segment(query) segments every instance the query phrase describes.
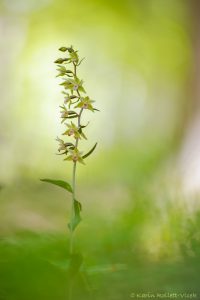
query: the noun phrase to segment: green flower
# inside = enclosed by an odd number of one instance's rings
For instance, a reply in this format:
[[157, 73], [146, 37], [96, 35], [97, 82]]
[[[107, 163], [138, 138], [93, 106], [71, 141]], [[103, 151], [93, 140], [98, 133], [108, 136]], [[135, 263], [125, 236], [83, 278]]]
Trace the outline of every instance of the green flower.
[[65, 98], [64, 96], [64, 102], [66, 105], [69, 101], [70, 102], [71, 99], [69, 94], [66, 94]]
[[74, 147], [72, 143], [66, 143], [61, 139], [58, 137], [57, 136], [56, 141], [60, 142], [59, 143], [59, 147], [58, 149], [59, 153], [61, 151], [66, 151], [64, 153], [68, 152], [68, 149], [67, 149], [70, 145], [70, 147]]
[[63, 108], [62, 109], [62, 111], [60, 111], [62, 120], [61, 123], [63, 123], [67, 118], [71, 119], [72, 118], [77, 118], [78, 116], [78, 115], [75, 111], [69, 110], [67, 110], [67, 109], [64, 105], [59, 107]]
[[65, 144], [63, 140], [57, 137], [56, 140], [57, 141], [59, 142], [59, 146], [58, 150], [59, 152], [63, 150], [66, 150], [66, 148]]
[[74, 51], [74, 50], [70, 52], [69, 53], [70, 57], [70, 61], [74, 63], [78, 63], [79, 59], [77, 52], [79, 51]]
[[69, 115], [69, 112], [64, 106], [60, 108], [64, 108], [63, 109], [61, 112], [60, 110], [61, 116], [62, 119], [66, 119]]
[[66, 68], [64, 66], [60, 65], [59, 64], [57, 71], [60, 73], [55, 77], [64, 76], [66, 73]]
[[76, 148], [72, 149], [69, 149], [69, 151], [70, 155], [63, 160], [66, 160], [76, 162], [78, 161], [79, 162], [83, 164], [85, 164], [83, 159], [81, 155], [82, 155], [82, 152], [78, 152], [80, 151]]
[[77, 91], [86, 93], [85, 92], [85, 90], [82, 85], [83, 85], [83, 81], [79, 79], [76, 77], [73, 79], [67, 79], [60, 84], [61, 85], [63, 85], [65, 89], [68, 89], [72, 91]]
[[66, 67], [62, 65], [58, 65], [58, 67], [57, 71], [59, 72], [57, 76], [56, 77], [67, 75], [68, 77], [72, 77], [73, 73], [71, 70], [66, 69]]
[[80, 101], [76, 107], [87, 109], [93, 111], [94, 111], [94, 109], [92, 105], [93, 101], [94, 102], [96, 101], [92, 100], [87, 96], [88, 97], [82, 97], [81, 96]]
[[64, 135], [73, 136], [75, 139], [80, 138], [81, 138], [81, 136], [79, 132], [79, 129], [72, 121], [71, 124], [67, 124], [65, 125], [69, 128], [62, 134]]
[[74, 52], [73, 46], [71, 44], [71, 47], [68, 47], [66, 48], [69, 53]]
[[78, 97], [74, 95], [70, 95], [67, 93], [63, 92], [66, 96], [64, 98], [64, 104], [68, 104], [69, 108], [70, 108], [70, 106], [74, 103], [72, 101], [73, 99], [77, 99]]

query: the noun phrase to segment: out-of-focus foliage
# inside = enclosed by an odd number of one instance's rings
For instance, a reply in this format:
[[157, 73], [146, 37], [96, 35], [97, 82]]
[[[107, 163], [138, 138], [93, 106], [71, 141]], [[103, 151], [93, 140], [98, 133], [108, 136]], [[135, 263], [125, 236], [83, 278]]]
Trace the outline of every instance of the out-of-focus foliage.
[[[1, 4], [1, 22], [4, 38], [1, 42], [2, 72], [1, 88], [2, 94], [1, 101], [2, 105], [1, 116], [1, 163], [6, 172], [0, 176], [2, 181], [21, 176], [34, 177], [38, 174], [59, 172], [66, 174], [65, 169], [54, 154], [55, 150], [54, 138], [62, 131], [57, 122], [59, 112], [58, 104], [62, 104], [62, 96], [58, 87], [58, 82], [55, 78], [56, 72], [53, 62], [57, 56], [56, 49], [62, 44], [74, 44], [86, 58], [84, 63], [81, 67], [80, 74], [84, 79], [89, 93], [98, 103], [101, 113], [95, 118], [95, 122], [91, 119], [93, 126], [89, 131], [91, 138], [97, 138], [100, 145], [98, 154], [105, 157], [105, 151], [114, 148], [119, 144], [126, 148], [138, 149], [141, 154], [139, 159], [143, 160], [142, 156], [147, 148], [152, 148], [156, 151], [161, 152], [163, 147], [171, 150], [171, 146], [177, 141], [185, 112], [185, 81], [188, 75], [190, 52], [190, 40], [188, 34], [189, 11], [187, 1], [160, 1], [156, 0], [140, 1], [67, 1], [45, 1], [21, 0], [16, 3], [11, 0], [4, 0]], [[93, 165], [98, 160], [93, 159]]]
[[[137, 0], [131, 1], [77, 0], [73, 1], [61, 0], [2, 0], [0, 4], [1, 46], [1, 59], [0, 162], [1, 166], [0, 183], [1, 233], [0, 256], [0, 299], [12, 300], [53, 299], [63, 300], [67, 298], [68, 236], [67, 224], [69, 219], [70, 197], [64, 190], [40, 183], [38, 178], [61, 178], [68, 183], [71, 179], [71, 167], [55, 155], [57, 147], [55, 137], [60, 134], [62, 128], [58, 124], [60, 105], [62, 101], [53, 61], [57, 58], [57, 49], [62, 45], [73, 44], [85, 58], [79, 72], [92, 99], [96, 100], [101, 113], [95, 115], [95, 122], [91, 114], [85, 117], [91, 121], [88, 137], [99, 142], [93, 156], [87, 158], [87, 166], [78, 166], [78, 198], [83, 200], [83, 221], [76, 233], [76, 247], [83, 253], [84, 261], [82, 276], [77, 278], [76, 299], [95, 299], [128, 299], [133, 292], [199, 292], [198, 281], [200, 255], [199, 250], [199, 212], [188, 212], [178, 182], [173, 182], [173, 158], [180, 144], [185, 124], [185, 117], [188, 106], [187, 99], [192, 56], [190, 2], [182, 0]], [[87, 152], [93, 145], [84, 144], [82, 149]], [[172, 181], [175, 188], [170, 185]]]

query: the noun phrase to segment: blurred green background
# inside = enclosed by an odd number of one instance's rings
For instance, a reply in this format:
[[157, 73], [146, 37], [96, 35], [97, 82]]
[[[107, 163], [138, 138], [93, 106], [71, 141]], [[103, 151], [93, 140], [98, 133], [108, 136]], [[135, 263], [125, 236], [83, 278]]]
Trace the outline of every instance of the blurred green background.
[[69, 278], [67, 268], [69, 253], [69, 233], [67, 227], [70, 211], [70, 196], [58, 188], [39, 182], [40, 178], [55, 178], [71, 181], [71, 166], [56, 155], [57, 145], [55, 137], [63, 131], [59, 120], [59, 107], [63, 100], [53, 61], [60, 56], [57, 49], [61, 46], [73, 46], [79, 50], [79, 55], [86, 58], [79, 69], [79, 73], [91, 98], [95, 99], [100, 113], [86, 115], [91, 124], [88, 128], [88, 141], [81, 146], [85, 151], [98, 141], [98, 146], [93, 155], [87, 159], [86, 166], [78, 165], [77, 196], [83, 207], [83, 220], [76, 232], [76, 249], [83, 254], [84, 265], [74, 284], [74, 299], [130, 299], [132, 293], [164, 292], [175, 293], [200, 293], [199, 283], [200, 243], [200, 218], [198, 202], [199, 177], [193, 166], [198, 169], [198, 151], [194, 153], [190, 151], [199, 136], [192, 134], [199, 110], [199, 87], [198, 47], [200, 39], [199, 5], [197, 0], [126, 0], [122, 1], [106, 0], [0, 0], [1, 57], [0, 86], [1, 90], [0, 133], [0, 207], [1, 211], [0, 226], [0, 299], [13, 300], [51, 299], [62, 300], [67, 299]]

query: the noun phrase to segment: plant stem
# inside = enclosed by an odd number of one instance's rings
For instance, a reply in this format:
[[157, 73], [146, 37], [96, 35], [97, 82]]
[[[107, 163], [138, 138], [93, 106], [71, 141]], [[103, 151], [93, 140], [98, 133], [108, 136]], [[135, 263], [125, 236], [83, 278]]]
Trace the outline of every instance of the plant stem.
[[75, 212], [74, 211], [75, 192], [76, 178], [76, 162], [74, 162], [73, 165], [72, 182], [72, 191], [73, 189], [72, 195], [72, 199], [71, 214], [71, 218], [70, 235], [70, 254], [72, 255], [74, 251], [73, 246], [74, 238], [72, 225], [72, 221], [74, 217]]
[[[75, 213], [74, 208], [75, 195], [76, 187], [76, 167], [77, 163], [78, 162], [74, 161], [73, 166], [72, 183], [72, 191], [73, 189], [72, 196], [72, 203], [71, 212], [71, 216], [70, 237], [70, 253], [72, 256], [73, 252], [73, 246], [74, 238], [72, 224], [73, 218]], [[81, 108], [79, 113], [78, 120], [78, 128], [80, 128], [80, 121], [83, 110], [83, 108]], [[80, 138], [76, 138], [75, 146], [76, 148], [78, 147], [79, 139]]]
[[[70, 230], [70, 255], [73, 255], [74, 251], [74, 237], [72, 225], [73, 219], [75, 213], [74, 209], [75, 193], [76, 175], [76, 162], [74, 162], [73, 165], [72, 182], [72, 191], [73, 189], [72, 196], [72, 200], [71, 213]], [[68, 300], [72, 300], [73, 286], [73, 282], [72, 278], [69, 278], [69, 285], [68, 296]]]
[[[76, 169], [77, 163], [75, 160], [73, 163], [72, 183], [72, 191], [73, 189], [72, 196], [72, 201], [71, 212], [70, 231], [70, 255], [73, 255], [74, 253], [74, 236], [73, 223], [73, 219], [75, 215], [74, 203], [75, 199], [76, 191]], [[71, 300], [72, 299], [73, 283], [72, 279], [70, 279], [69, 288], [69, 300]], [[80, 130], [81, 127], [81, 117], [83, 110], [83, 108], [81, 108], [79, 112], [77, 123], [78, 123], [77, 125]], [[76, 138], [75, 143], [75, 148], [77, 148], [78, 147], [79, 139], [80, 138]], [[77, 67], [75, 63], [73, 63], [74, 67], [74, 75], [76, 78], [76, 67]], [[78, 97], [82, 97], [81, 96], [78, 90], [77, 91]]]
[[[71, 216], [71, 220], [70, 225], [71, 223], [70, 230], [70, 254], [72, 255], [74, 251], [74, 238], [72, 224], [75, 213], [74, 208], [75, 195], [76, 181], [76, 167], [77, 163], [75, 160], [73, 164], [72, 182], [72, 191], [73, 189], [72, 195], [72, 199]], [[80, 122], [81, 120], [82, 111], [83, 113], [83, 108], [81, 108], [79, 113], [77, 123], [79, 129], [81, 124]], [[75, 148], [77, 148], [78, 147], [79, 139], [80, 138], [76, 138], [75, 144]], [[77, 74], [76, 67], [77, 67], [75, 63], [73, 63], [74, 67], [74, 75], [76, 78], [76, 72]], [[81, 96], [78, 90], [77, 89], [77, 93], [79, 97]]]

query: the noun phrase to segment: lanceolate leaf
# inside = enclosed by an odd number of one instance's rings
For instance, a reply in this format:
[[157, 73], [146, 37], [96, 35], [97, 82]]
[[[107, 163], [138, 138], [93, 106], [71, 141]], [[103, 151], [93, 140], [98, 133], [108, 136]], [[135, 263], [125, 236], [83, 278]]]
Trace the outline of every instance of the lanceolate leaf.
[[82, 58], [77, 65], [79, 66], [85, 58]]
[[69, 183], [66, 182], [61, 180], [45, 179], [40, 179], [41, 181], [53, 184], [54, 185], [56, 185], [63, 188], [71, 193], [73, 192], [72, 188]]
[[95, 149], [97, 145], [97, 143], [96, 143], [91, 150], [81, 157], [84, 159], [90, 155], [92, 154], [92, 153]]
[[77, 115], [71, 115], [73, 116], [68, 116], [67, 119], [77, 118], [79, 116]]
[[69, 229], [73, 231], [74, 231], [76, 227], [77, 227], [81, 220], [80, 211], [81, 213], [81, 203], [78, 201], [74, 199], [73, 203], [74, 207], [74, 215], [71, 221], [68, 225]]
[[70, 277], [74, 277], [79, 271], [83, 263], [83, 257], [81, 253], [75, 253], [71, 255], [70, 256], [69, 265], [69, 269]]

